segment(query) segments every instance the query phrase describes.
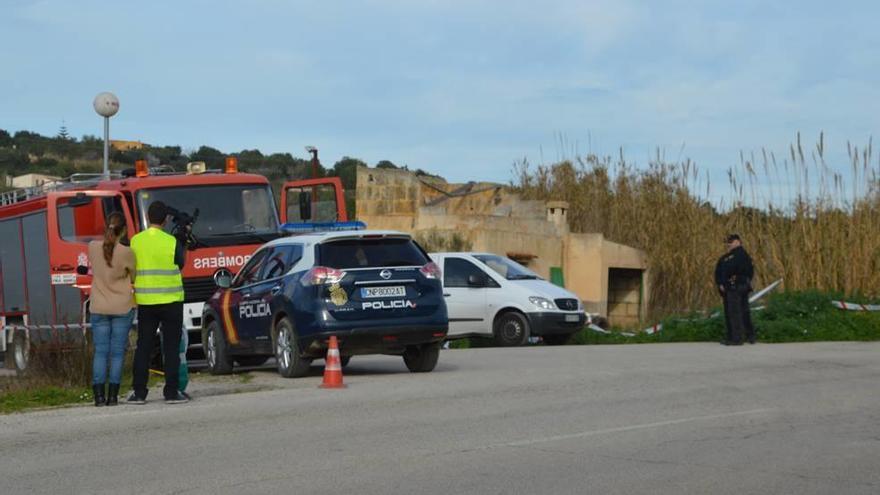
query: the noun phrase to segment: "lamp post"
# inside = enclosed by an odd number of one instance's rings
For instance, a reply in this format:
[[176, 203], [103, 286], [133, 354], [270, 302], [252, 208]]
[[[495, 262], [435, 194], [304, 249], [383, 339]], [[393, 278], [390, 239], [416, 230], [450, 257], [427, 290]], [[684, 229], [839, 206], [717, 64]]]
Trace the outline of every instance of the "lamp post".
[[110, 175], [109, 170], [109, 119], [117, 113], [119, 109], [119, 100], [115, 95], [109, 92], [101, 92], [95, 98], [93, 104], [95, 111], [104, 118], [104, 137], [103, 170], [103, 175], [105, 179], [109, 179]]
[[[312, 175], [312, 179], [318, 179], [318, 166], [319, 168], [318, 149], [313, 146], [306, 146], [305, 148], [307, 152], [311, 154]], [[318, 190], [316, 186], [312, 186], [311, 197], [311, 201], [312, 216], [314, 217], [315, 212], [316, 208], [316, 204], [318, 200]]]

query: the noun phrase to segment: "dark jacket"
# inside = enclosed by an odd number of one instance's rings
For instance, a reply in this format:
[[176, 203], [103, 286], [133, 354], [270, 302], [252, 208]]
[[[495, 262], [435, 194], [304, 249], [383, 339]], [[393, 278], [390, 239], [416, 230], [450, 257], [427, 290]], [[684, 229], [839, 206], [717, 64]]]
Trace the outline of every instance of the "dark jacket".
[[751, 258], [743, 247], [739, 246], [725, 254], [719, 259], [715, 269], [715, 278], [716, 286], [723, 286], [727, 289], [751, 290], [751, 282], [754, 275], [754, 270]]

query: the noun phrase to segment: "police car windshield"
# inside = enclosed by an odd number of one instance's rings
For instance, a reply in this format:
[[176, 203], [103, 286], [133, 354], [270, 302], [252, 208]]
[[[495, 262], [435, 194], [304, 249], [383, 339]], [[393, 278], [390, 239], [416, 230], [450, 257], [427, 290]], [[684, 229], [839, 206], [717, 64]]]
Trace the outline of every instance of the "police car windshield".
[[358, 239], [335, 241], [320, 244], [318, 248], [319, 263], [324, 266], [341, 269], [370, 268], [375, 268], [397, 266], [422, 266], [428, 263], [427, 257], [417, 245], [410, 239], [393, 238], [382, 238], [380, 239]]
[[508, 258], [495, 255], [475, 255], [474, 257], [482, 262], [501, 276], [509, 280], [519, 280], [540, 279], [540, 277], [526, 268]]
[[[222, 240], [222, 244], [239, 244], [263, 242], [277, 236], [278, 228], [277, 215], [270, 188], [266, 185], [252, 184], [240, 184], [236, 185], [211, 185], [142, 190], [137, 193], [138, 208], [141, 214], [143, 228], [147, 226], [146, 211], [151, 203], [158, 200], [182, 212], [191, 215], [198, 209], [199, 215], [193, 227], [193, 233], [203, 244], [212, 245]], [[169, 232], [173, 228], [174, 222], [169, 219], [164, 229]]]

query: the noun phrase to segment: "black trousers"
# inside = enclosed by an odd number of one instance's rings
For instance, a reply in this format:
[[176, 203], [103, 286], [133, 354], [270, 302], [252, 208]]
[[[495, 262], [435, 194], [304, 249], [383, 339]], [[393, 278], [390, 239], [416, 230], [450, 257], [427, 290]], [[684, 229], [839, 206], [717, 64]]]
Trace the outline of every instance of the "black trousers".
[[178, 390], [180, 361], [179, 350], [183, 324], [183, 302], [156, 305], [138, 305], [138, 338], [134, 361], [133, 378], [133, 389], [140, 397], [146, 397], [150, 359], [157, 331], [160, 327], [163, 334], [162, 345], [165, 379], [164, 396], [167, 398], [175, 396]]
[[734, 343], [742, 343], [745, 338], [752, 342], [755, 338], [755, 331], [751, 321], [748, 297], [749, 291], [747, 289], [727, 288], [723, 294], [724, 310], [726, 329], [726, 341]]

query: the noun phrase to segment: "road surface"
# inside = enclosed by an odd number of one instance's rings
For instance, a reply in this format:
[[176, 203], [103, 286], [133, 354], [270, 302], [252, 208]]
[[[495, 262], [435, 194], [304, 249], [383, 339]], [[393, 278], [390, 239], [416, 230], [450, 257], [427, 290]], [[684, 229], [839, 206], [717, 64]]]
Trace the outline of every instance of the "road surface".
[[410, 374], [398, 357], [354, 357], [346, 373], [347, 390], [319, 390], [320, 370], [305, 379], [283, 380], [270, 369], [257, 372], [257, 380], [278, 388], [259, 392], [199, 397], [189, 405], [165, 406], [154, 389], [147, 406], [83, 407], [0, 416], [0, 493], [89, 493], [224, 494], [228, 493], [457, 494], [709, 493], [718, 494], [773, 493], [880, 493], [880, 343], [826, 343], [726, 347], [710, 344], [540, 347], [443, 351], [434, 373]]

